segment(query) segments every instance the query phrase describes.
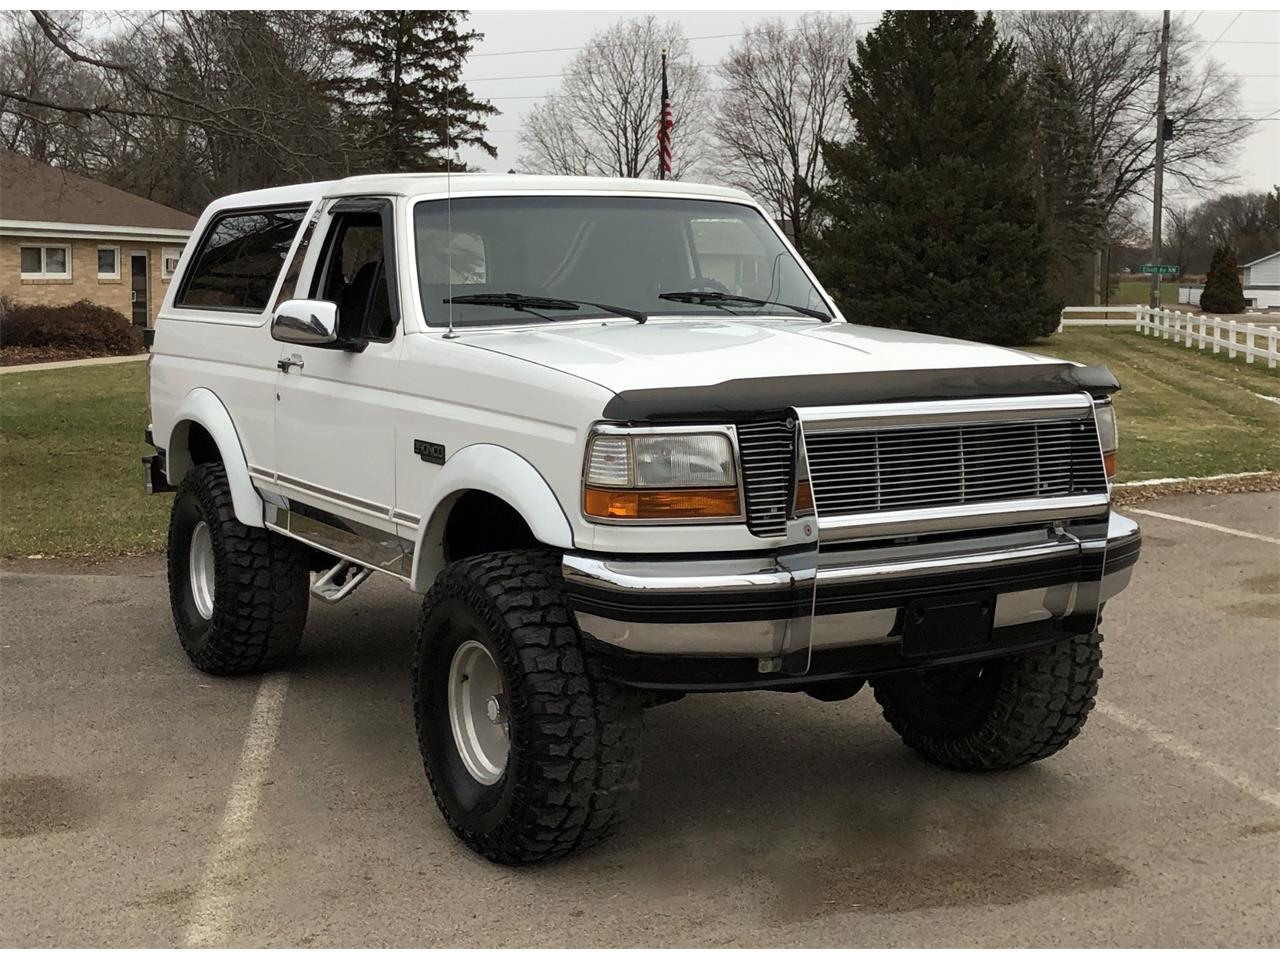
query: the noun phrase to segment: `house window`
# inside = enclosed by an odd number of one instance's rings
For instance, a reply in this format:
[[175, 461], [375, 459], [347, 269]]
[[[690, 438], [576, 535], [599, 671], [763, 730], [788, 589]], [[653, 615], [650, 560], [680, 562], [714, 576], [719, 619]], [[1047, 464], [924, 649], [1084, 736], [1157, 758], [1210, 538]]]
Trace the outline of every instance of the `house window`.
[[180, 248], [164, 248], [162, 251], [162, 278], [166, 280], [171, 279], [176, 271], [182, 251]]
[[112, 280], [120, 280], [120, 252], [118, 247], [98, 247], [97, 252], [97, 275], [99, 279]]
[[71, 275], [71, 248], [67, 245], [53, 245], [31, 246], [23, 245], [20, 249], [20, 275], [22, 279], [69, 279]]

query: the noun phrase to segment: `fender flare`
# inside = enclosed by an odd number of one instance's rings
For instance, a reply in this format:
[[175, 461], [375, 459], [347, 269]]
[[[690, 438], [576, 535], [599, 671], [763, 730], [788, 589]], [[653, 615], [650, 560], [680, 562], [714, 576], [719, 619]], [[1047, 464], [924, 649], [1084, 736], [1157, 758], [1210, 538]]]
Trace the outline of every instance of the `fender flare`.
[[252, 483], [245, 455], [231, 416], [216, 395], [203, 386], [189, 392], [178, 406], [166, 451], [166, 471], [170, 483], [176, 486], [192, 465], [188, 443], [189, 424], [197, 423], [211, 435], [221, 455], [228, 479], [236, 518], [246, 526], [264, 527], [263, 501]]
[[549, 546], [571, 549], [573, 545], [572, 530], [562, 505], [543, 476], [525, 459], [505, 447], [482, 443], [465, 447], [449, 458], [431, 486], [415, 538], [411, 585], [416, 592], [425, 593], [444, 564], [444, 538], [446, 522], [451, 508], [462, 495], [470, 491], [484, 492], [503, 500], [523, 518], [538, 541]]

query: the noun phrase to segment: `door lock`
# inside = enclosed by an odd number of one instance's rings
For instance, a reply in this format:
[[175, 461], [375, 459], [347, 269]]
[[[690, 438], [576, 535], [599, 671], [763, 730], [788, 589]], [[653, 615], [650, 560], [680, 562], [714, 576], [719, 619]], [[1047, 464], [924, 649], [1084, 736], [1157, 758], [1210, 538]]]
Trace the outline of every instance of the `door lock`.
[[283, 358], [277, 361], [277, 368], [284, 372], [288, 372], [291, 367], [296, 367], [300, 369], [304, 367], [304, 362], [301, 357], [295, 356]]

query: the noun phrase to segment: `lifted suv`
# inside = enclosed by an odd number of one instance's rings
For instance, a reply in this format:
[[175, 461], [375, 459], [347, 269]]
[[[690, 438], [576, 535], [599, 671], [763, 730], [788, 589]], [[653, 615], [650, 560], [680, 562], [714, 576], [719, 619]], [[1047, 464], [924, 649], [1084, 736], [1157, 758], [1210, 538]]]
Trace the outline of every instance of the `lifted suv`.
[[414, 710], [427, 775], [443, 816], [464, 843], [495, 862], [522, 863], [560, 856], [609, 835], [637, 781], [642, 709], [692, 692], [773, 689], [840, 701], [868, 682], [902, 740], [934, 762], [963, 771], [1012, 767], [1055, 754], [1085, 723], [1099, 679], [1101, 605], [1126, 585], [1140, 546], [1138, 527], [1108, 509], [1116, 446], [1111, 374], [1013, 350], [848, 324], [766, 213], [739, 191], [674, 183], [501, 176], [403, 175], [304, 185], [225, 197], [205, 211], [159, 316], [150, 367], [150, 487], [176, 490], [169, 536], [169, 583], [178, 638], [198, 668], [232, 675], [282, 667], [299, 644], [310, 598], [337, 603], [377, 571], [424, 595], [413, 674]]

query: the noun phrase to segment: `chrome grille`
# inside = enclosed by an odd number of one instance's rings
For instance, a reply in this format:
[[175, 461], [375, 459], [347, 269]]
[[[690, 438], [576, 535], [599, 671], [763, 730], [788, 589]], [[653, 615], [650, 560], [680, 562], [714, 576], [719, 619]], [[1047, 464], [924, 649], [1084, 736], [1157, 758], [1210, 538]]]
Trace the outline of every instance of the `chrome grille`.
[[1038, 498], [1107, 491], [1106, 480], [1093, 417], [1078, 419], [983, 423], [813, 432], [806, 435], [808, 461], [819, 517], [1007, 500]]
[[742, 464], [743, 486], [746, 502], [748, 527], [756, 536], [769, 537], [784, 535], [793, 485], [792, 475], [795, 429], [780, 421], [743, 424], [737, 426], [738, 445]]

